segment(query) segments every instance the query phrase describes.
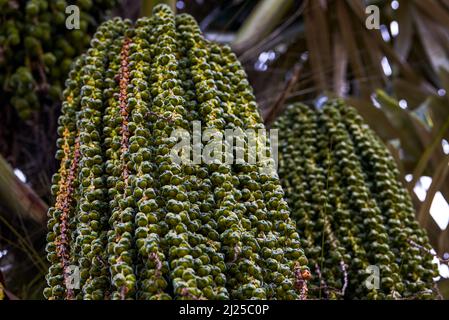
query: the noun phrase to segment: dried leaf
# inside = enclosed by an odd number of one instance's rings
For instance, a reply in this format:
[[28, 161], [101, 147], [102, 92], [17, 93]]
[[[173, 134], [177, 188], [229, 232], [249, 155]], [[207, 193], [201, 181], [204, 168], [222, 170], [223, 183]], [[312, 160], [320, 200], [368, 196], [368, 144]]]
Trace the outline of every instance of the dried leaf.
[[425, 13], [427, 17], [436, 22], [442, 25], [449, 29], [449, 12], [441, 5], [437, 1], [433, 0], [420, 0], [418, 1], [414, 1], [415, 7], [421, 9], [418, 11]]
[[294, 2], [293, 0], [261, 0], [251, 13], [251, 14], [246, 20], [238, 32], [235, 40], [232, 45], [235, 50], [241, 52], [254, 45], [273, 30], [282, 20], [284, 16], [292, 6]]
[[[336, 1], [337, 10], [337, 14], [340, 31], [342, 36], [343, 42], [347, 50], [352, 71], [357, 79], [365, 79], [366, 75], [357, 45], [353, 27], [351, 23], [350, 15], [346, 6], [346, 2], [342, 1]], [[369, 91], [364, 84], [359, 82], [361, 89], [362, 95], [366, 97], [370, 95]]]
[[346, 91], [347, 81], [346, 82], [347, 77], [348, 55], [346, 49], [342, 43], [341, 38], [338, 32], [333, 32], [333, 43], [334, 47], [333, 62], [334, 69], [333, 78], [333, 90], [336, 92], [337, 96], [343, 97]]
[[408, 1], [403, 1], [400, 5], [397, 11], [396, 21], [398, 22], [399, 28], [399, 33], [394, 44], [394, 48], [398, 56], [401, 61], [407, 61], [410, 50], [412, 46], [413, 32], [413, 25], [410, 7], [412, 4]]
[[449, 70], [449, 60], [446, 54], [445, 50], [442, 46], [440, 42], [436, 37], [436, 32], [435, 27], [431, 20], [421, 14], [415, 10], [413, 10], [413, 14], [415, 22], [416, 23], [418, 32], [423, 43], [423, 47], [432, 66], [435, 74], [439, 74], [441, 69]]
[[22, 217], [31, 219], [41, 224], [44, 224], [47, 218], [47, 205], [42, 200], [31, 188], [16, 177], [12, 169], [5, 159], [0, 154], [0, 198], [2, 205], [8, 208], [12, 212]]
[[424, 87], [403, 79], [399, 78], [393, 80], [393, 86], [395, 94], [402, 99], [406, 100], [408, 104], [408, 109], [413, 110], [417, 108], [427, 99], [429, 95], [435, 94], [435, 92], [431, 91]]
[[[316, 19], [315, 16], [317, 10], [312, 8], [316, 7], [316, 3], [310, 1], [309, 4], [305, 8], [304, 12], [305, 34], [306, 38], [307, 46], [309, 50], [310, 62], [313, 77], [316, 85], [320, 91], [325, 91], [327, 87], [326, 82], [325, 67], [324, 63], [325, 57], [324, 59], [325, 52], [322, 52], [322, 48], [320, 48], [321, 42], [320, 44], [319, 36], [316, 36], [323, 32], [327, 33], [327, 30], [323, 30], [320, 28], [326, 28], [320, 23], [320, 19]], [[318, 11], [320, 10], [318, 7]]]
[[442, 185], [445, 181], [447, 175], [449, 171], [449, 156], [445, 156], [444, 158], [438, 166], [432, 178], [432, 183], [430, 187], [427, 192], [425, 200], [418, 211], [417, 218], [421, 225], [425, 227], [428, 223], [430, 218], [431, 218], [430, 213], [430, 209], [436, 193], [439, 191]]
[[400, 107], [397, 101], [389, 97], [385, 92], [378, 90], [376, 93], [376, 98], [382, 106], [382, 109], [392, 125], [396, 128], [398, 135], [397, 137], [400, 138], [402, 147], [407, 151], [407, 153], [417, 160], [427, 140], [430, 133], [426, 131], [418, 121], [419, 120], [413, 118], [409, 113], [401, 108]]

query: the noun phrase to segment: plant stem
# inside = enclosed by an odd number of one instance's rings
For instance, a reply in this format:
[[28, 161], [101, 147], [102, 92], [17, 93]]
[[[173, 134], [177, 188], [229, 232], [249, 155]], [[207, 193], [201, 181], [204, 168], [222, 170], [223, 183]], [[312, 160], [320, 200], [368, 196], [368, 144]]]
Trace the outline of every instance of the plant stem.
[[24, 218], [31, 219], [41, 224], [44, 224], [46, 220], [46, 215], [48, 207], [34, 191], [34, 190], [17, 178], [12, 169], [5, 159], [0, 155], [0, 201], [5, 208], [13, 214], [18, 215]]
[[294, 2], [293, 0], [263, 0], [255, 7], [238, 32], [235, 41], [232, 45], [235, 51], [244, 51], [244, 48], [248, 48], [255, 44], [272, 31], [282, 20], [286, 12], [290, 9]]

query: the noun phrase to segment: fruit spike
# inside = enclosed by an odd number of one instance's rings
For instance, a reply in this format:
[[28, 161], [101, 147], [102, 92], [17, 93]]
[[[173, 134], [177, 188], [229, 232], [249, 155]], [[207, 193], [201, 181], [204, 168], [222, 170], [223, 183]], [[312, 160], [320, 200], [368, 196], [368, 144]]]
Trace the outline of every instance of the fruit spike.
[[[64, 280], [60, 260], [53, 253], [60, 237], [60, 216], [51, 209], [49, 225], [56, 230], [49, 232], [48, 256], [51, 264], [45, 296], [52, 299], [305, 299], [310, 275], [295, 224], [292, 220], [271, 158], [262, 163], [251, 164], [221, 163], [180, 164], [173, 161], [170, 151], [177, 142], [171, 136], [175, 129], [182, 129], [193, 135], [192, 121], [200, 121], [204, 129], [215, 129], [222, 133], [227, 129], [264, 129], [252, 91], [242, 67], [228, 47], [221, 47], [204, 39], [194, 19], [187, 15], [174, 16], [167, 6], [161, 5], [154, 8], [153, 15], [139, 20], [134, 24], [117, 18], [100, 26], [87, 53], [79, 60], [84, 64], [71, 73], [67, 95], [77, 98], [66, 100], [59, 133], [64, 140], [65, 127], [74, 137], [68, 141], [73, 144], [78, 133], [80, 144], [79, 166], [74, 185], [73, 202], [68, 221], [64, 220], [70, 233], [66, 245], [71, 264], [80, 270], [80, 287], [72, 293]], [[57, 196], [65, 199], [65, 181], [60, 172], [53, 189]], [[73, 148], [57, 153], [72, 160], [75, 154]], [[263, 140], [259, 137], [258, 148], [268, 152]], [[60, 170], [63, 174], [68, 161], [62, 161]], [[239, 137], [247, 145], [249, 141]]]
[[[309, 296], [316, 298], [341, 299], [415, 299], [435, 297], [433, 277], [437, 275], [436, 265], [432, 263], [433, 257], [427, 253], [430, 248], [427, 236], [415, 220], [413, 208], [406, 190], [398, 180], [399, 173], [389, 152], [380, 140], [364, 123], [355, 110], [339, 100], [327, 102], [319, 111], [301, 104], [290, 105], [274, 126], [280, 133], [280, 165], [279, 172], [293, 216], [297, 220], [304, 250], [310, 261], [310, 266], [318, 276], [309, 283]], [[426, 248], [424, 254], [419, 248]]]
[[[75, 57], [81, 54], [89, 45], [90, 40], [97, 24], [104, 20], [106, 12], [117, 5], [118, 0], [101, 0], [97, 1], [83, 0], [25, 0], [23, 1], [1, 1], [0, 10], [2, 14], [0, 26], [0, 105], [6, 105], [14, 107], [20, 117], [25, 120], [32, 119], [33, 114], [43, 110], [43, 106], [52, 107], [60, 104], [62, 87]], [[66, 25], [67, 16], [66, 8], [71, 5], [76, 5], [80, 10], [79, 30], [70, 29]]]

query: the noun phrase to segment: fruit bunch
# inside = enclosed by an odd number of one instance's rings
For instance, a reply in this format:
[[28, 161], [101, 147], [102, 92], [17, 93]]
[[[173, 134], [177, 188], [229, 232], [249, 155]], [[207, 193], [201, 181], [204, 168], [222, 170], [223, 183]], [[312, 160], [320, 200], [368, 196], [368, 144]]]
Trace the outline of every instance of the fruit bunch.
[[[63, 85], [74, 58], [83, 52], [90, 42], [90, 36], [103, 18], [106, 10], [116, 6], [117, 0], [0, 0], [0, 106], [10, 105], [14, 107], [22, 119], [28, 119], [34, 112], [39, 111], [42, 105], [52, 106], [60, 100]], [[65, 22], [69, 18], [72, 22], [70, 15], [73, 11], [65, 9], [71, 5], [76, 5], [79, 9], [79, 29], [68, 29]]]
[[[138, 20], [135, 24], [116, 18], [105, 23], [99, 27], [86, 54], [77, 60], [69, 75], [60, 120], [57, 158], [61, 163], [59, 172], [54, 175], [52, 192], [56, 198], [55, 205], [49, 211], [47, 249], [50, 266], [44, 295], [49, 299], [305, 299], [307, 292], [307, 281], [310, 275], [295, 224], [289, 217], [289, 212], [271, 157], [267, 163], [251, 162], [176, 163], [170, 155], [178, 140], [171, 135], [177, 127], [195, 135], [190, 122], [199, 120], [203, 129], [213, 128], [223, 133], [226, 129], [264, 129], [252, 91], [242, 67], [229, 47], [221, 47], [204, 39], [194, 19], [187, 15], [174, 16], [168, 6], [155, 6], [152, 16]], [[79, 288], [70, 285], [76, 271], [79, 275]], [[264, 148], [259, 140], [258, 147]]]
[[438, 275], [430, 250], [429, 242], [424, 230], [417, 223], [410, 197], [399, 180], [399, 173], [394, 160], [384, 145], [353, 108], [338, 100], [329, 102], [318, 110], [301, 104], [290, 105], [273, 127], [279, 129], [279, 173], [293, 217], [296, 221], [302, 244], [309, 261], [309, 265], [315, 276], [309, 287], [309, 297], [333, 299], [347, 298], [354, 299], [397, 299], [430, 298], [435, 297], [433, 277]]

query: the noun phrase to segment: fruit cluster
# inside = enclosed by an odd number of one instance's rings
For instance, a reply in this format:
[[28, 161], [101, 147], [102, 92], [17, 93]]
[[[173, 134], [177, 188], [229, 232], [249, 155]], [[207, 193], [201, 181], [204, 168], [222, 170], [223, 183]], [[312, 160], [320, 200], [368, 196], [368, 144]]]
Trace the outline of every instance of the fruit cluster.
[[[59, 133], [57, 158], [61, 161], [60, 170], [54, 175], [52, 191], [57, 201], [49, 211], [47, 257], [51, 265], [47, 278], [48, 286], [43, 293], [49, 299], [304, 299], [307, 294], [307, 281], [310, 275], [295, 223], [289, 218], [289, 210], [271, 158], [265, 163], [233, 163], [221, 162], [194, 164], [179, 164], [172, 160], [171, 151], [178, 141], [171, 136], [174, 129], [181, 128], [192, 134], [191, 121], [200, 121], [203, 129], [213, 128], [222, 132], [228, 129], [264, 129], [251, 87], [239, 62], [229, 47], [222, 47], [204, 39], [194, 19], [187, 15], [174, 16], [168, 6], [155, 6], [152, 17], [139, 19], [135, 24], [116, 18], [100, 26], [87, 53], [77, 60], [67, 82], [59, 125]], [[79, 271], [79, 290], [70, 284], [75, 270]], [[258, 141], [259, 149], [268, 151], [269, 147]]]
[[[0, 0], [0, 105], [12, 105], [23, 119], [28, 119], [34, 112], [39, 111], [42, 105], [52, 105], [60, 100], [63, 85], [72, 63], [73, 59], [83, 52], [90, 42], [90, 36], [96, 28], [96, 24], [102, 20], [105, 12], [117, 4], [117, 0]], [[66, 8], [71, 5], [75, 5], [80, 9], [79, 29], [67, 29], [66, 20], [69, 16], [66, 12]]]
[[396, 299], [431, 298], [435, 296], [433, 277], [438, 275], [436, 265], [432, 263], [433, 256], [424, 249], [431, 250], [428, 238], [415, 219], [413, 207], [409, 195], [399, 181], [399, 172], [391, 155], [375, 133], [365, 124], [355, 109], [338, 100], [329, 102], [318, 110], [301, 104], [290, 105], [274, 126], [279, 129], [279, 175], [302, 240], [302, 245], [309, 260], [309, 265], [315, 276], [309, 287], [309, 297], [335, 299], [343, 298], [360, 299]]

